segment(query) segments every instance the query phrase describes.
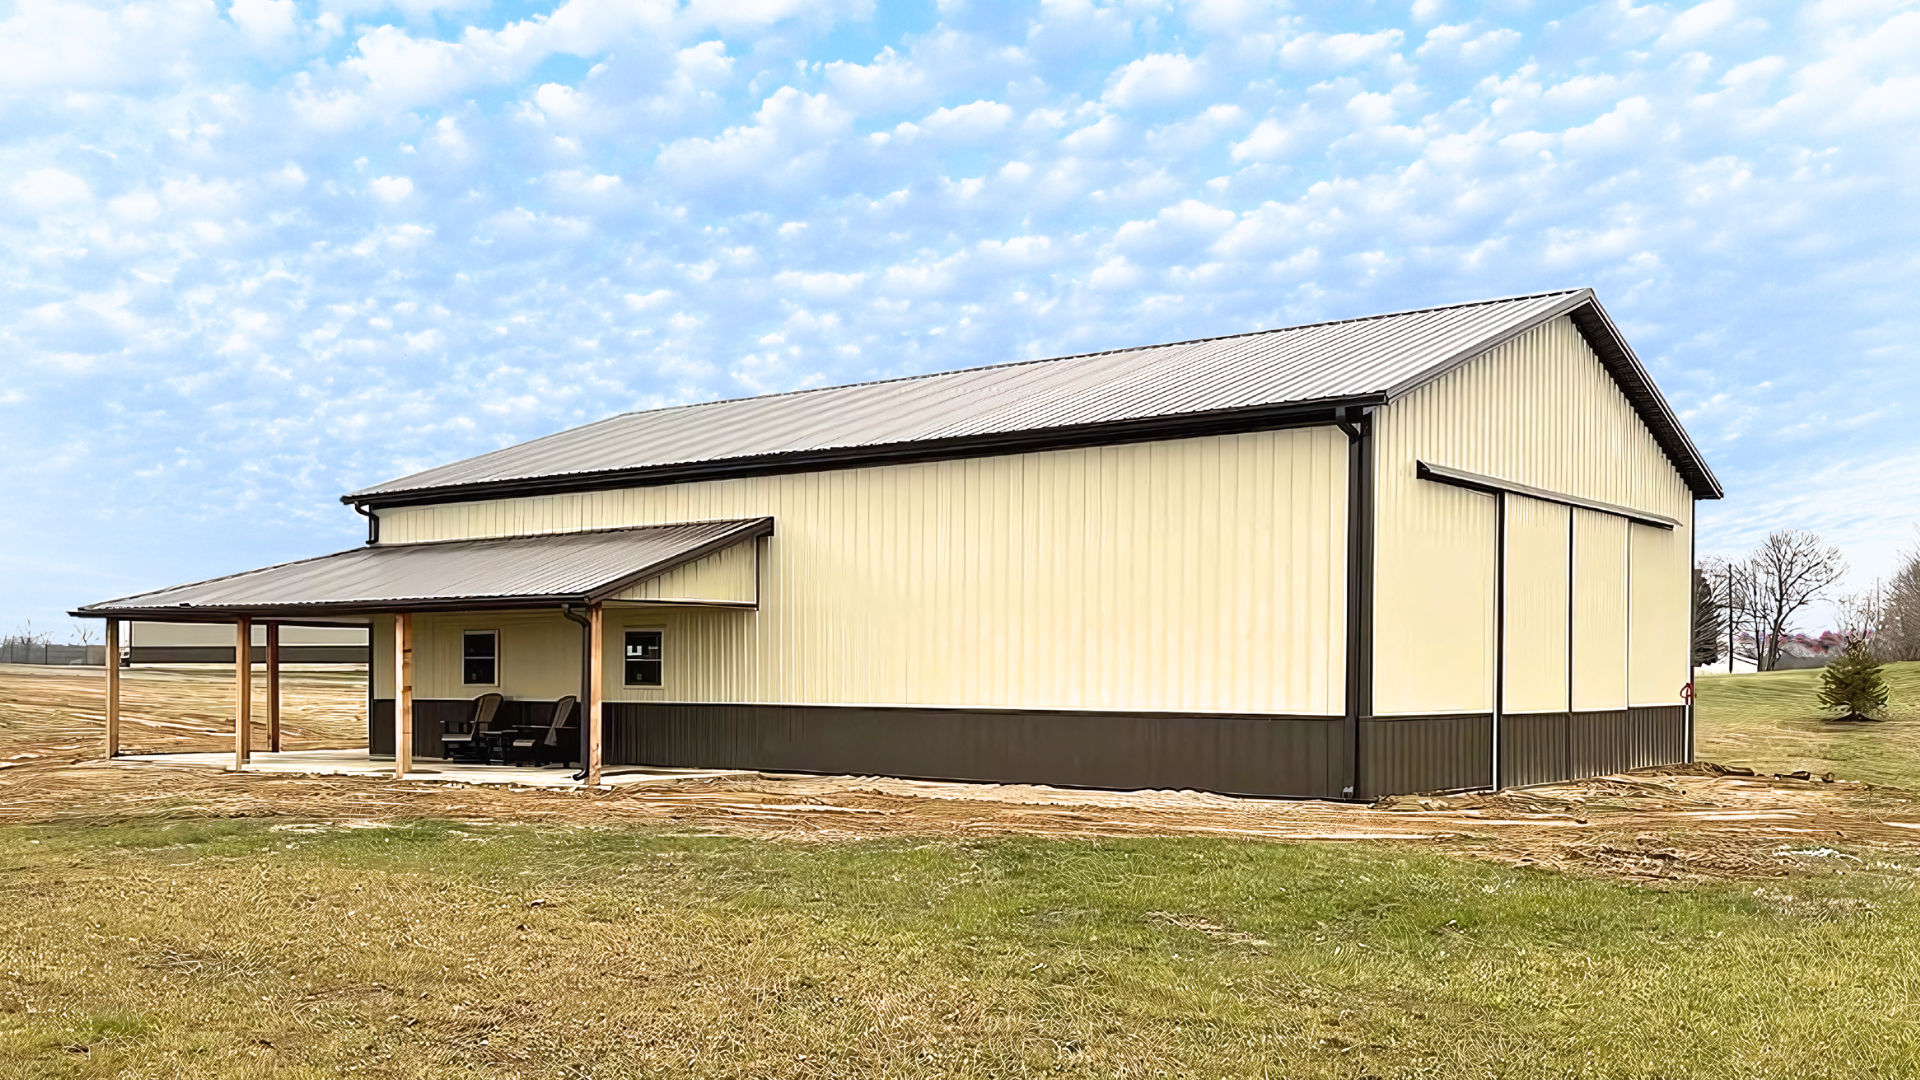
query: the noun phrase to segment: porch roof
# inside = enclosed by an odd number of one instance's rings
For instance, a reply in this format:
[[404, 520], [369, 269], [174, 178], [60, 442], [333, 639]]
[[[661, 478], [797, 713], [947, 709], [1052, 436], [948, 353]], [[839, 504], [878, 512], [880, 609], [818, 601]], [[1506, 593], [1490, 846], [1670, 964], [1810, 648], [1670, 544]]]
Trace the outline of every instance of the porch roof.
[[362, 621], [371, 614], [410, 611], [543, 607], [597, 603], [631, 586], [728, 547], [774, 533], [774, 519], [761, 517], [503, 538], [367, 546], [88, 605], [71, 612], [78, 617], [134, 618], [161, 621], [230, 621], [239, 616], [296, 621]]

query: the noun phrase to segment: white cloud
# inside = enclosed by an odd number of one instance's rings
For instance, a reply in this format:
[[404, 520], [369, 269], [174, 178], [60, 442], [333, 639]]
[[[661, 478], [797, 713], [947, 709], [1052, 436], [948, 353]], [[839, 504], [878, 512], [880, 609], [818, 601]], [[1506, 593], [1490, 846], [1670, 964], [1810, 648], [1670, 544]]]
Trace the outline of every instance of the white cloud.
[[298, 33], [300, 26], [298, 7], [294, 0], [232, 0], [227, 15], [248, 39], [261, 46], [276, 46]]
[[1267, 161], [1278, 159], [1289, 151], [1291, 144], [1288, 127], [1275, 119], [1267, 119], [1260, 122], [1247, 137], [1231, 145], [1231, 156], [1236, 160]]
[[1139, 267], [1129, 262], [1125, 256], [1116, 255], [1103, 262], [1088, 275], [1088, 283], [1093, 289], [1110, 291], [1130, 288], [1140, 283], [1144, 275]]
[[415, 186], [409, 177], [392, 177], [384, 176], [373, 179], [369, 184], [369, 189], [377, 199], [384, 203], [393, 204], [401, 202], [413, 194]]
[[1005, 127], [1013, 118], [1013, 111], [1009, 106], [988, 100], [980, 100], [954, 108], [941, 108], [921, 120], [918, 127], [930, 133], [956, 142], [971, 142], [985, 139]]
[[826, 94], [810, 95], [786, 85], [765, 100], [750, 125], [728, 127], [715, 138], [691, 138], [671, 144], [659, 156], [660, 167], [686, 182], [754, 177], [775, 181], [781, 179], [776, 170], [804, 153], [847, 132], [852, 117]]
[[1657, 44], [1665, 46], [1687, 46], [1697, 44], [1732, 22], [1739, 12], [1732, 0], [1708, 0], [1682, 12], [1673, 18]]
[[1279, 53], [1283, 62], [1290, 66], [1314, 69], [1338, 70], [1372, 62], [1393, 53], [1405, 39], [1405, 33], [1397, 28], [1368, 34], [1307, 32], [1288, 40]]
[[[10, 408], [0, 450], [42, 463], [13, 493], [76, 550], [103, 538], [88, 565], [116, 568], [136, 526], [148, 580], [61, 586], [60, 605], [355, 543], [361, 523], [332, 502], [339, 491], [627, 408], [1199, 335], [1581, 282], [1595, 284], [1735, 491], [1724, 535], [1756, 522], [1755, 497], [1809, 460], [1906, 462], [1920, 455], [1895, 406], [1919, 396], [1920, 212], [1908, 197], [1920, 150], [1920, 10], [1860, 2], [1782, 9], [1607, 4], [1549, 12], [1437, 2], [1364, 11], [1238, 0], [1047, 3], [1032, 18], [994, 19], [980, 6], [874, 17], [859, 4], [558, 0], [538, 17], [472, 0], [20, 1], [0, 15], [0, 86], [14, 97], [0, 135], [0, 262], [16, 293], [0, 300]], [[1764, 512], [1849, 535], [1871, 533], [1843, 476]], [[869, 61], [843, 61], [850, 17]], [[220, 551], [191, 537], [235, 537]]]
[[773, 281], [780, 289], [812, 299], [842, 299], [852, 295], [869, 279], [866, 273], [846, 273], [824, 272], [808, 273], [792, 271], [783, 271], [774, 275]]
[[518, 77], [546, 58], [558, 54], [595, 57], [616, 43], [644, 32], [664, 33], [674, 16], [672, 0], [566, 0], [550, 14], [541, 14], [491, 31], [470, 26], [456, 42], [418, 36], [398, 27], [386, 25], [371, 27], [357, 39], [353, 54], [339, 64], [339, 71], [349, 79], [344, 91], [390, 111], [443, 100], [483, 85], [506, 82]]
[[218, 36], [220, 21], [211, 0], [140, 0], [107, 9], [69, 0], [23, 0], [14, 7], [14, 14], [0, 23], [0, 85], [20, 89], [55, 87], [71, 90], [127, 87], [183, 75], [190, 69], [189, 50]]
[[1481, 67], [1503, 56], [1520, 43], [1522, 36], [1518, 31], [1502, 27], [1475, 33], [1475, 26], [1442, 24], [1428, 31], [1422, 44], [1414, 50], [1415, 57], [1421, 60], [1443, 60], [1462, 67]]
[[888, 46], [870, 64], [862, 65], [837, 60], [824, 65], [824, 77], [837, 98], [860, 110], [888, 110], [914, 104], [922, 100], [928, 91], [928, 80], [924, 71], [914, 62], [898, 54]]
[[43, 168], [30, 171], [8, 189], [19, 204], [28, 209], [45, 212], [87, 203], [92, 199], [90, 186], [84, 179], [54, 168]]
[[1152, 219], [1128, 221], [1115, 232], [1114, 245], [1130, 254], [1176, 260], [1189, 251], [1206, 247], [1237, 223], [1239, 217], [1234, 211], [1190, 199], [1162, 209]]
[[1183, 54], [1151, 54], [1131, 62], [1110, 77], [1103, 100], [1123, 108], [1169, 104], [1187, 99], [1204, 88], [1205, 81], [1197, 64]]

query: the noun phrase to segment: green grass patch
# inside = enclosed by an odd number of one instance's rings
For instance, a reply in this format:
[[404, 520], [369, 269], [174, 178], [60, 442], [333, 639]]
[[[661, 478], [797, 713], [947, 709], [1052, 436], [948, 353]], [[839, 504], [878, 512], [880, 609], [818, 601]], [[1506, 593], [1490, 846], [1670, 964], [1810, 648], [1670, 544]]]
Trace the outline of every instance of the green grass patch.
[[0, 1076], [762, 1076], [1815, 1077], [1903, 1075], [1920, 1056], [1920, 915], [1912, 867], [1886, 865], [1841, 876], [1657, 891], [1380, 845], [1279, 845], [1216, 840], [884, 842], [815, 846], [642, 831], [487, 827], [431, 822], [359, 829], [229, 823], [0, 828]]
[[1816, 703], [1819, 670], [1739, 674], [1700, 675], [1697, 679], [1696, 755], [1723, 764], [1748, 766], [1767, 773], [1801, 770], [1911, 789], [1920, 789], [1920, 662], [1886, 664], [1883, 670], [1891, 692], [1886, 722], [1874, 724], [1841, 724], [1830, 721]]

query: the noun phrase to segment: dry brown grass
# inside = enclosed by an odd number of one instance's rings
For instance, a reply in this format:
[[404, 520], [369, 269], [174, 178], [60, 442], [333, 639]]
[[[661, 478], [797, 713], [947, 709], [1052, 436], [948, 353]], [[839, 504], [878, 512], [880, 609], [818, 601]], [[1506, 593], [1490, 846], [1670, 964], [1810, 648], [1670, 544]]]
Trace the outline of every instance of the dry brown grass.
[[[232, 748], [234, 697], [232, 669], [211, 665], [174, 667], [136, 667], [122, 671], [122, 750], [132, 754], [223, 750]], [[0, 664], [0, 747], [42, 747], [59, 752], [93, 752], [104, 738], [104, 673], [98, 668]], [[283, 746], [289, 750], [366, 746], [364, 669], [349, 666], [283, 669]], [[253, 681], [256, 745], [264, 746], [265, 675], [256, 670]]]

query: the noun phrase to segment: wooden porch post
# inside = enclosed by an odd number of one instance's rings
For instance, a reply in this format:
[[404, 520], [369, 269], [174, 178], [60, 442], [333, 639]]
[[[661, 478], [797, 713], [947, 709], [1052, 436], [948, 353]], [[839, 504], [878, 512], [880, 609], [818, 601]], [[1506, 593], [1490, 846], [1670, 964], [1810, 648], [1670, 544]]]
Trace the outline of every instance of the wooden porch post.
[[413, 637], [410, 612], [395, 615], [396, 641], [395, 666], [396, 678], [395, 717], [395, 779], [403, 778], [411, 769], [413, 721]]
[[250, 756], [251, 714], [251, 620], [243, 616], [236, 619], [235, 692], [236, 696], [235, 768], [239, 769], [247, 764]]
[[587, 759], [583, 764], [587, 773], [586, 782], [589, 787], [600, 785], [602, 773], [602, 728], [605, 675], [604, 666], [604, 627], [603, 608], [599, 603], [588, 606], [589, 634], [589, 677], [586, 691], [585, 714], [588, 725]]
[[275, 753], [281, 752], [281, 695], [280, 672], [280, 624], [269, 623], [265, 629], [266, 704], [269, 733], [269, 751]]
[[110, 618], [105, 620], [105, 754], [109, 759], [117, 756], [119, 745], [120, 707], [119, 620]]

